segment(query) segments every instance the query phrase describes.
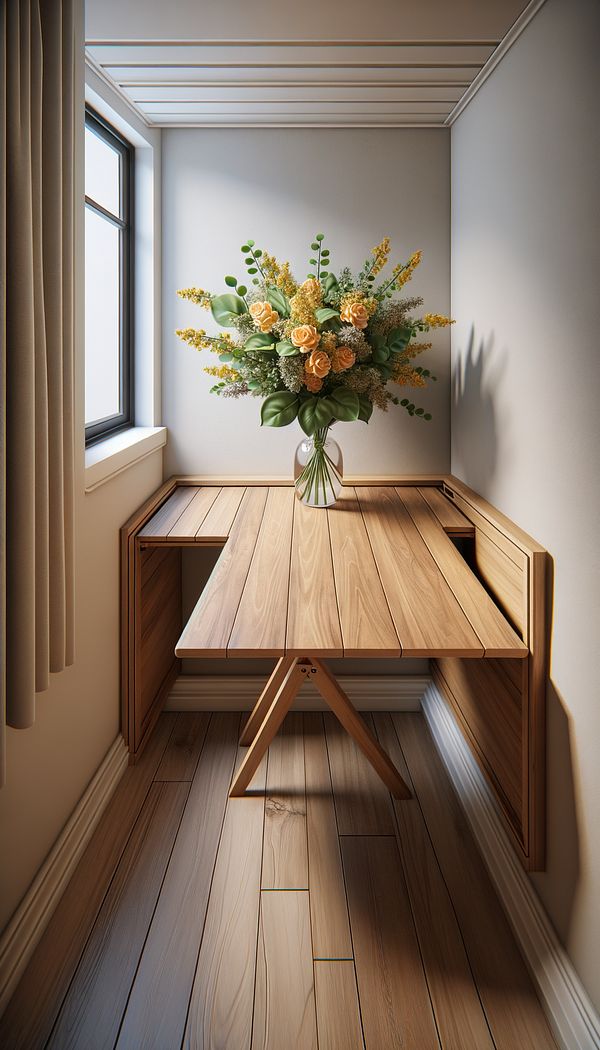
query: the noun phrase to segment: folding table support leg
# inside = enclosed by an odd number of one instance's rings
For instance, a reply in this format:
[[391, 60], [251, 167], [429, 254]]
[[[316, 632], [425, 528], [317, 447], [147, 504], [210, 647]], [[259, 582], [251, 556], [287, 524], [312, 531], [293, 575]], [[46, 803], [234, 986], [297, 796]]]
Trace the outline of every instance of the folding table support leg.
[[312, 680], [324, 699], [345, 729], [350, 734], [394, 797], [400, 799], [408, 799], [412, 796], [409, 788], [384, 750], [369, 729], [333, 676], [322, 662], [315, 658], [310, 658]]
[[290, 667], [294, 661], [294, 657], [288, 656], [283, 656], [279, 660], [267, 683], [260, 697], [245, 724], [239, 742], [241, 746], [249, 746], [254, 739], [275, 696]]
[[292, 703], [296, 694], [305, 678], [306, 672], [305, 666], [298, 663], [298, 659], [294, 658], [264, 718], [256, 736], [249, 748], [244, 760], [235, 777], [229, 793], [231, 797], [238, 797], [243, 795]]
[[327, 667], [318, 658], [307, 656], [302, 658], [286, 657], [281, 658], [244, 728], [240, 743], [245, 745], [252, 737], [252, 731], [257, 729], [256, 735], [231, 787], [230, 794], [234, 798], [243, 795], [259, 764], [282, 722], [304, 680], [310, 678], [342, 725], [355, 741], [393, 796], [399, 799], [407, 799], [412, 796], [409, 788], [388, 756], [356, 710]]

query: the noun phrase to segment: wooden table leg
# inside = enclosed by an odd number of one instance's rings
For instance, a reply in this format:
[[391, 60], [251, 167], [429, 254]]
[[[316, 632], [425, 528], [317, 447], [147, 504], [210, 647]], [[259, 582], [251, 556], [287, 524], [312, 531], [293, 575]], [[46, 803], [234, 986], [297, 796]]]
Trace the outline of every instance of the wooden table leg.
[[236, 776], [230, 790], [230, 797], [238, 797], [243, 795], [255, 772], [262, 758], [274, 737], [306, 676], [307, 666], [300, 665], [297, 658], [293, 658], [284, 679], [279, 688], [271, 704]]
[[309, 659], [315, 673], [311, 672], [310, 677], [328, 705], [346, 730], [351, 735], [395, 798], [406, 799], [411, 798], [411, 793], [407, 785], [386, 753], [365, 724], [363, 720], [326, 666], [317, 659], [310, 657]]
[[254, 739], [265, 717], [278, 690], [294, 660], [293, 656], [283, 656], [278, 661], [260, 697], [245, 724], [239, 740], [240, 746], [249, 746]]

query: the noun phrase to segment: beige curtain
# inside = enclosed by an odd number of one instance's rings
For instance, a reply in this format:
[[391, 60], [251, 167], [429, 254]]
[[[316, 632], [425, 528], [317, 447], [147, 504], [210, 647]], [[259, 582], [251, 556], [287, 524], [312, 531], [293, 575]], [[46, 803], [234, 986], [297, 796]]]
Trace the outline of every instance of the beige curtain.
[[73, 488], [74, 484], [73, 359], [73, 243], [74, 21], [73, 0], [2, 0], [1, 128], [4, 145], [2, 153], [2, 280], [0, 314], [2, 345], [2, 502], [3, 632], [3, 689], [7, 724], [22, 729], [35, 720], [35, 694], [49, 687], [49, 673], [60, 671], [73, 662]]

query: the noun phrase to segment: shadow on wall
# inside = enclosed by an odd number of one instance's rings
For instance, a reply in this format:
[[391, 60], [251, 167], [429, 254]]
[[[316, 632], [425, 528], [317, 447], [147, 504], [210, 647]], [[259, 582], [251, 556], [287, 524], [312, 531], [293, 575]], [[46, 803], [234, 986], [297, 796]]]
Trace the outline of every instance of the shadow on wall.
[[[546, 751], [547, 779], [546, 800], [547, 826], [546, 871], [532, 874], [534, 885], [547, 910], [551, 913], [559, 937], [568, 951], [571, 919], [580, 873], [580, 848], [573, 766], [571, 718], [558, 690], [549, 676], [546, 691]], [[547, 583], [548, 637], [548, 665], [551, 670], [551, 651], [553, 626], [554, 562], [548, 555]]]
[[494, 477], [497, 464], [497, 424], [494, 396], [504, 369], [506, 355], [494, 355], [494, 333], [481, 340], [476, 350], [475, 329], [471, 327], [468, 343], [465, 351], [459, 350], [458, 360], [453, 370], [451, 381], [452, 401], [452, 423], [456, 436], [454, 446], [459, 449], [458, 462], [462, 476], [469, 479], [469, 484], [478, 491], [484, 491]]

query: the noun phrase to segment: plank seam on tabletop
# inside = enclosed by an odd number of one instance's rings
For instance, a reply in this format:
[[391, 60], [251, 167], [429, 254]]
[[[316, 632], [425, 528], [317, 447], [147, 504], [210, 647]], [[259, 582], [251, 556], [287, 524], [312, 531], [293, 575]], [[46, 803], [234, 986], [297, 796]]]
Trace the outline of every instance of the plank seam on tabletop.
[[[119, 856], [107, 885], [93, 921], [79, 952], [79, 958], [74, 968], [64, 994], [61, 999], [50, 1030], [44, 1044], [46, 1046], [50, 1041], [59, 1020], [63, 1008], [91, 937], [94, 929], [128, 845], [138, 820], [146, 803], [151, 789], [155, 782], [154, 775], [149, 782], [148, 787], [136, 816], [128, 833]], [[158, 769], [163, 756], [174, 732], [176, 721], [174, 721], [171, 732], [167, 738], [160, 758], [156, 767], [155, 774]], [[185, 809], [184, 805], [182, 815]]]
[[403, 642], [400, 636], [389, 602], [386, 589], [380, 572], [378, 560], [376, 558], [371, 536], [364, 514], [363, 507], [358, 493], [355, 486], [354, 492], [369, 545], [378, 576], [385, 599], [390, 618], [397, 636], [400, 648], [400, 657], [401, 659], [404, 648]]
[[[415, 789], [409, 766], [398, 735], [394, 718], [389, 714], [390, 722], [406, 767], [408, 771], [414, 800], [417, 802], [427, 837], [430, 843], [435, 860], [441, 879], [446, 890], [459, 935], [484, 1019], [489, 1032], [492, 1043], [496, 1046], [489, 1019], [481, 998], [479, 986], [474, 973], [462, 930], [451, 893], [442, 870], [419, 797]], [[400, 846], [400, 837], [401, 831], [394, 804], [392, 804], [401, 864], [404, 873], [404, 861], [403, 852]], [[405, 873], [405, 880], [407, 887], [407, 894], [415, 927], [419, 951], [421, 954], [420, 940], [417, 926], [414, 915], [410, 893], [408, 889], [408, 880]], [[438, 1035], [441, 1044], [441, 1037], [438, 1029]], [[375, 721], [375, 730], [377, 733], [377, 726]], [[438, 1028], [436, 1018], [436, 1029]]]
[[[244, 579], [244, 583], [240, 591], [239, 598], [231, 622], [231, 626], [225, 647], [226, 659], [229, 655], [229, 644], [236, 622], [237, 616], [253, 561], [263, 521], [268, 500], [269, 489], [267, 486], [267, 495], [264, 502], [260, 519], [247, 569]], [[247, 486], [237, 510], [232, 525], [232, 529], [236, 521], [246, 494], [249, 490]]]
[[[356, 961], [354, 941], [348, 896], [346, 874], [343, 861], [341, 865], [348, 920], [348, 924], [352, 949], [352, 959], [357, 996], [361, 1029], [363, 1041], [363, 1048], [366, 1044], [362, 1011], [362, 1006], [356, 968]], [[338, 847], [341, 855], [341, 845], [337, 809], [335, 799], [335, 795], [327, 735], [324, 718], [321, 714], [322, 725], [330, 779], [331, 785], [331, 791], [334, 808], [334, 814], [338, 839]]]

